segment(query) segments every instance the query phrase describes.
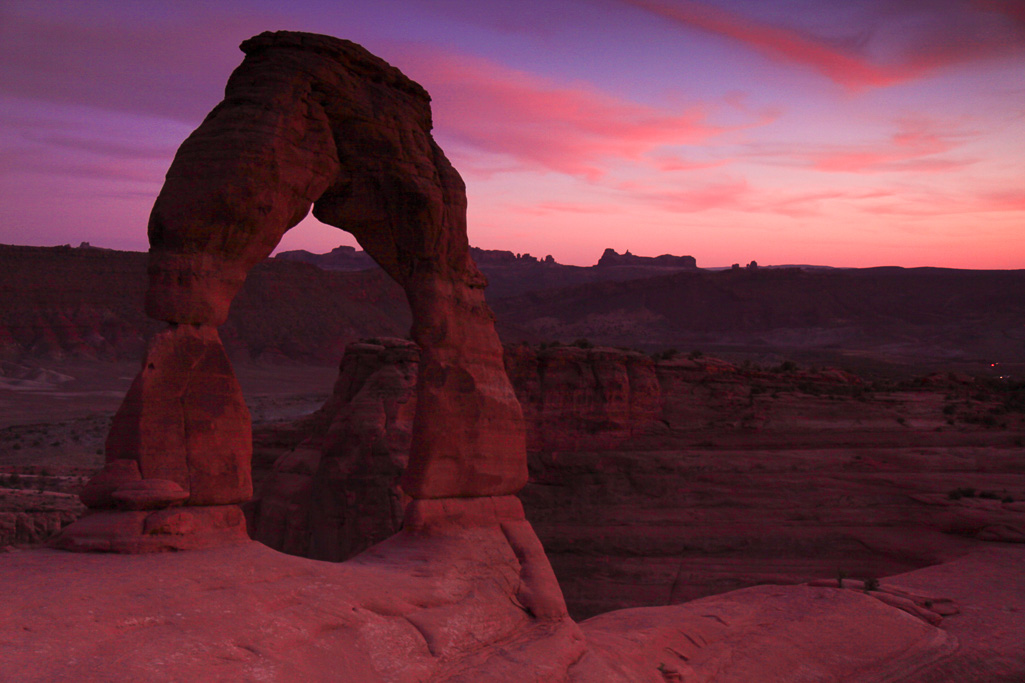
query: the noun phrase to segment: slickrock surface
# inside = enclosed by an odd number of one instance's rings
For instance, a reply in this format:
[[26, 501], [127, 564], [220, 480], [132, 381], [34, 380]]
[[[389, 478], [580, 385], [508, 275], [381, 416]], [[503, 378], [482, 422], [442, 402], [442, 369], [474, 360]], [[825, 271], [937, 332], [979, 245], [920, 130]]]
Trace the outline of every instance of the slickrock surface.
[[367, 683], [378, 681], [532, 681], [662, 683], [666, 681], [834, 681], [874, 683], [881, 681], [1019, 681], [1025, 674], [1025, 593], [1022, 549], [1008, 548], [893, 578], [894, 585], [926, 595], [953, 598], [961, 610], [935, 626], [862, 592], [824, 587], [762, 586], [675, 606], [616, 611], [576, 625], [550, 608], [551, 584], [535, 561], [539, 546], [519, 540], [530, 528], [509, 513], [464, 517], [462, 524], [410, 529], [357, 558], [338, 565], [279, 554], [255, 542], [168, 555], [82, 555], [49, 550], [15, 551], [0, 555], [0, 587], [6, 603], [0, 613], [0, 641], [5, 677], [20, 681], [83, 680], [325, 680]]
[[[1008, 683], [1025, 679], [1025, 640], [1021, 636], [1025, 626], [1025, 557], [1019, 545], [987, 548], [952, 562], [933, 566], [883, 580], [882, 585], [916, 596], [943, 596], [957, 606], [959, 612], [943, 619], [941, 627], [957, 640], [957, 648], [948, 655], [922, 671], [916, 678], [924, 683], [979, 680]], [[934, 609], [942, 603], [928, 600], [927, 605]]]

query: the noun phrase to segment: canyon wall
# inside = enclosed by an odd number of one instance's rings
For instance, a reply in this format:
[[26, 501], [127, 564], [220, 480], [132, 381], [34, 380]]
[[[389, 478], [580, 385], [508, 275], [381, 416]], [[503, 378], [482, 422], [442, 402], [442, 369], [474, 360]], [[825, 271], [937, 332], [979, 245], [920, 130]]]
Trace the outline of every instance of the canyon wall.
[[[143, 308], [147, 284], [147, 254], [85, 247], [28, 247], [0, 245], [0, 360], [37, 362], [138, 360], [147, 342], [162, 326], [146, 315]], [[244, 361], [336, 364], [347, 344], [367, 335], [399, 335], [408, 332], [411, 316], [400, 287], [379, 270], [363, 273], [326, 272], [305, 264], [270, 259], [255, 266], [231, 308], [227, 321], [218, 329], [226, 349], [233, 359]], [[309, 301], [309, 310], [294, 305], [297, 300]]]
[[[555, 570], [572, 613], [579, 618], [623, 607], [672, 604], [760, 583], [794, 583], [844, 574], [855, 579], [884, 576], [952, 559], [986, 543], [1025, 541], [1025, 490], [1021, 481], [1023, 413], [1008, 409], [1011, 395], [985, 392], [968, 377], [938, 375], [905, 385], [874, 386], [842, 371], [742, 367], [704, 356], [653, 359], [637, 352], [606, 348], [553, 347], [539, 350], [521, 345], [506, 347], [505, 364], [526, 416], [530, 482], [519, 494]], [[337, 562], [400, 529], [403, 498], [397, 483], [408, 452], [417, 351], [407, 341], [380, 339], [350, 346], [344, 358], [333, 398], [317, 414], [284, 430], [264, 429], [256, 437], [258, 497], [249, 511], [253, 537], [286, 552]]]

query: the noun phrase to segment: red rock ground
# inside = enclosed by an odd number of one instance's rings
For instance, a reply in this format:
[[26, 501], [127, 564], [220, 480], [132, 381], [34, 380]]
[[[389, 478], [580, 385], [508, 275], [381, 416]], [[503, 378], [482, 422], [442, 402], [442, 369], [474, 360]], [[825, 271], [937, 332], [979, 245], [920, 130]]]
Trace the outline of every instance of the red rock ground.
[[0, 589], [5, 597], [0, 616], [0, 643], [6, 679], [19, 681], [102, 680], [444, 681], [817, 681], [1020, 681], [1025, 673], [1025, 554], [1020, 547], [996, 549], [882, 581], [882, 589], [902, 589], [935, 599], [952, 597], [958, 611], [934, 625], [862, 591], [800, 586], [753, 587], [676, 606], [615, 611], [576, 625], [557, 614], [538, 615], [525, 608], [523, 584], [529, 582], [531, 558], [518, 555], [498, 526], [486, 524], [437, 532], [405, 532], [349, 562], [334, 565], [281, 554], [256, 543], [159, 555], [83, 555], [51, 550], [14, 551], [0, 556]]

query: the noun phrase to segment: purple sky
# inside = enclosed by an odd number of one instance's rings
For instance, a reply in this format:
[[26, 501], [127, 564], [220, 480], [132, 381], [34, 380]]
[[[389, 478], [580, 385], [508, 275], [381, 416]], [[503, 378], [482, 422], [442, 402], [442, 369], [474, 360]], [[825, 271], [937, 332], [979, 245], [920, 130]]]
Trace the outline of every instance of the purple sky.
[[[146, 218], [176, 147], [220, 99], [227, 77], [243, 58], [237, 44], [262, 30], [303, 30], [356, 40], [424, 85], [434, 98], [435, 136], [468, 183], [470, 242], [484, 248], [510, 249], [580, 265], [594, 264], [606, 246], [643, 255], [692, 254], [703, 267], [737, 262], [1025, 268], [1025, 0], [720, 0], [697, 2], [682, 0], [416, 0], [252, 2], [7, 0], [0, 3], [0, 243], [49, 245], [71, 243], [144, 250]], [[319, 251], [354, 242], [348, 234], [308, 219], [287, 234], [280, 248]]]

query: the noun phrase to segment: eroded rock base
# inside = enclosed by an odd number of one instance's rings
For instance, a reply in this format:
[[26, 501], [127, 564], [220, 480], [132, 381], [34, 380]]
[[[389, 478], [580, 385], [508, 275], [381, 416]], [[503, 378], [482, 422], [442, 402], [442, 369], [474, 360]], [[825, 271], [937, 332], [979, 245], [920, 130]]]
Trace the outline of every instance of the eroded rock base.
[[100, 510], [86, 516], [66, 528], [53, 545], [58, 548], [78, 552], [148, 553], [182, 550], [193, 550], [248, 542], [245, 519], [240, 507], [236, 505], [175, 507], [156, 510]]

